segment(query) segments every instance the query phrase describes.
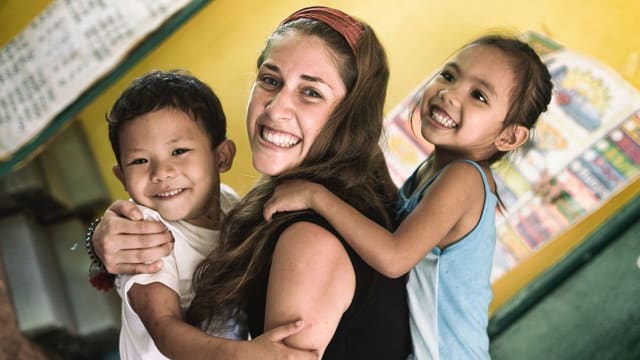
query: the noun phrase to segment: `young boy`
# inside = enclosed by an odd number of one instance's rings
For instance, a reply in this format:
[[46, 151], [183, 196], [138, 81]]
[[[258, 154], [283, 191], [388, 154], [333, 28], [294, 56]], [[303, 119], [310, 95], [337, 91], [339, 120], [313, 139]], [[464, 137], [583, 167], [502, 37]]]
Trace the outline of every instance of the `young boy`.
[[[196, 265], [216, 246], [223, 216], [237, 202], [237, 196], [231, 189], [220, 183], [219, 173], [230, 170], [235, 153], [234, 142], [226, 138], [226, 121], [220, 101], [208, 86], [185, 72], [174, 71], [168, 72], [154, 71], [134, 80], [116, 101], [107, 117], [110, 140], [117, 162], [112, 169], [142, 213], [145, 219], [162, 221], [173, 236], [175, 241], [172, 253], [163, 259], [164, 264], [159, 272], [153, 274], [121, 275], [116, 278], [116, 287], [122, 299], [122, 327], [120, 337], [120, 355], [122, 359], [166, 359], [157, 345], [163, 344], [160, 327], [183, 321], [183, 312], [188, 308], [193, 296], [191, 282]], [[247, 339], [246, 330], [238, 321], [230, 318], [223, 333], [211, 334], [232, 339]]]

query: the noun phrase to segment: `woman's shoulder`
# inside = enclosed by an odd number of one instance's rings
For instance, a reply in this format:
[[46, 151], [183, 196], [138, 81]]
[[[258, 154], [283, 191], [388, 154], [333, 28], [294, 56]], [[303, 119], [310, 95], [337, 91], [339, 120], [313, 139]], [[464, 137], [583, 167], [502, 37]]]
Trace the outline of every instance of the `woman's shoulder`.
[[319, 250], [327, 251], [336, 250], [344, 250], [343, 246], [338, 234], [332, 229], [324, 219], [316, 215], [302, 216], [287, 224], [279, 236], [278, 245], [283, 241], [289, 241], [294, 242], [298, 251], [312, 252]]
[[[312, 278], [315, 276], [329, 276], [332, 272], [326, 270], [333, 270], [344, 269], [343, 266], [351, 267], [351, 259], [340, 237], [324, 224], [322, 217], [302, 217], [291, 223], [279, 234], [275, 247], [274, 256], [284, 259], [292, 264], [303, 264], [308, 271], [305, 276]], [[313, 269], [320, 272], [315, 273]]]

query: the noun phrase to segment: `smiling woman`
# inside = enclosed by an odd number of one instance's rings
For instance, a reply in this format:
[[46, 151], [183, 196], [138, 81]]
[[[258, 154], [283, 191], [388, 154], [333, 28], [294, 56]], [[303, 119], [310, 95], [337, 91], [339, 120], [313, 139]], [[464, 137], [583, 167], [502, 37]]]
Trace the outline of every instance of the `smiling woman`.
[[[277, 46], [273, 46], [260, 68], [252, 91], [247, 113], [247, 129], [251, 146], [254, 167], [264, 175], [277, 175], [298, 165], [304, 159], [317, 136], [324, 127], [336, 105], [344, 98], [346, 90], [323, 39], [313, 36], [304, 36], [303, 40], [299, 34], [290, 32], [279, 36]], [[291, 57], [298, 61], [288, 61]]]
[[254, 165], [264, 176], [225, 220], [224, 244], [210, 255], [198, 269], [194, 278], [195, 298], [187, 314], [188, 320], [195, 325], [214, 320], [239, 304], [247, 313], [252, 336], [297, 318], [305, 319], [305, 329], [287, 339], [287, 345], [312, 350], [324, 359], [404, 359], [409, 352], [408, 319], [403, 277], [392, 279], [384, 277], [364, 262], [322, 218], [314, 214], [296, 212], [279, 216], [268, 224], [262, 218], [263, 206], [277, 184], [288, 179], [312, 179], [327, 186], [374, 221], [388, 228], [391, 224], [389, 216], [394, 196], [393, 187], [378, 145], [382, 129], [382, 112], [388, 78], [386, 56], [373, 31], [366, 25], [337, 10], [325, 8], [302, 9], [279, 25], [269, 39], [258, 61], [258, 71], [249, 102], [247, 114], [247, 127]]

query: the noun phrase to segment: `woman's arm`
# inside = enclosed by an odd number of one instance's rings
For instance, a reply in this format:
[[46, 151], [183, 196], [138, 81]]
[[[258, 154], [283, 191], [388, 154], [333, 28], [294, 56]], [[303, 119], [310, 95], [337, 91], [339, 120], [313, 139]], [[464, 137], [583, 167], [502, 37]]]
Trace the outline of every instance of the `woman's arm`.
[[282, 341], [301, 330], [303, 326], [302, 321], [293, 321], [250, 341], [240, 341], [211, 336], [183, 321], [179, 303], [179, 296], [168, 287], [160, 283], [155, 282], [145, 285], [135, 284], [128, 292], [131, 305], [142, 321], [160, 351], [166, 356], [173, 359], [238, 359], [242, 360], [253, 359], [299, 359], [306, 360], [317, 359], [314, 353], [297, 349], [284, 345]]
[[102, 219], [96, 228], [91, 239], [95, 253], [103, 262], [107, 271], [113, 274], [144, 273], [152, 273], [158, 271], [162, 265], [161, 258], [169, 254], [172, 248], [172, 235], [161, 222], [142, 220], [142, 214], [135, 204], [129, 201], [118, 200], [107, 209]]
[[462, 162], [457, 162], [448, 166], [428, 188], [419, 204], [407, 217], [393, 233], [368, 218], [319, 184], [298, 180], [279, 186], [265, 206], [264, 214], [268, 221], [275, 212], [297, 210], [309, 208], [313, 209], [330, 222], [333, 226], [365, 261], [382, 274], [394, 278], [404, 275], [436, 246], [443, 248], [458, 240], [473, 228], [479, 218], [484, 201], [483, 183], [479, 173], [472, 165]]
[[331, 339], [342, 316], [350, 304], [355, 292], [355, 273], [345, 248], [333, 234], [318, 225], [307, 222], [299, 222], [291, 225], [281, 234], [274, 252], [268, 285], [265, 314], [265, 331], [296, 319], [305, 319], [305, 329], [285, 340], [285, 344], [302, 349], [313, 350], [320, 358]]

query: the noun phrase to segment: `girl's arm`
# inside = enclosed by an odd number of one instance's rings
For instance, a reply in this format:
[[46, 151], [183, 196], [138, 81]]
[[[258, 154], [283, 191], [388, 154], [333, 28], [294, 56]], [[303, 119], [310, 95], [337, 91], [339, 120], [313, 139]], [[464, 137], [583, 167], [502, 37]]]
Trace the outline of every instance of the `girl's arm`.
[[479, 219], [484, 201], [484, 194], [481, 176], [473, 165], [462, 162], [455, 162], [446, 167], [425, 192], [419, 204], [406, 218], [394, 233], [372, 221], [319, 184], [302, 181], [293, 181], [278, 187], [273, 196], [266, 204], [264, 214], [268, 221], [275, 212], [296, 210], [311, 208], [327, 219], [363, 259], [379, 272], [391, 278], [402, 276], [418, 263], [424, 256], [436, 246], [443, 248], [455, 242], [472, 230]]
[[355, 292], [355, 272], [345, 249], [336, 236], [320, 226], [307, 222], [299, 222], [291, 225], [280, 235], [274, 253], [268, 283], [265, 314], [265, 331], [276, 326], [297, 319], [305, 319], [305, 328], [300, 332], [285, 339], [285, 344], [293, 347], [313, 351], [320, 359], [333, 335], [342, 316], [350, 304]]
[[303, 326], [301, 321], [293, 321], [250, 341], [237, 341], [211, 336], [183, 321], [179, 303], [179, 296], [168, 287], [160, 283], [155, 282], [145, 285], [135, 284], [128, 293], [132, 307], [140, 318], [160, 351], [166, 356], [173, 359], [310, 359], [318, 359], [313, 353], [292, 348], [287, 346], [282, 343], [287, 337], [300, 331]]

